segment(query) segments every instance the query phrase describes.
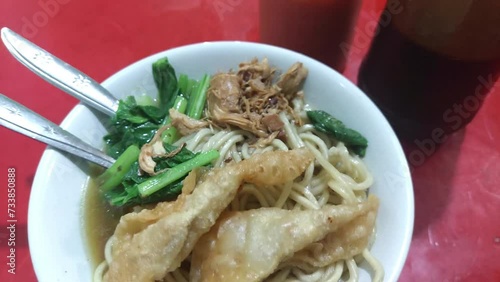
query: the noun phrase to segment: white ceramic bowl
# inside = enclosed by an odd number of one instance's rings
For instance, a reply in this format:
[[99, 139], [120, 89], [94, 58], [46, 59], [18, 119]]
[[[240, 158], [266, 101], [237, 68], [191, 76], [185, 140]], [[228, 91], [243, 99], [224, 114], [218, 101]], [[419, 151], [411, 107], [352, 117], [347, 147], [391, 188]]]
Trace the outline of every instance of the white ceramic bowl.
[[[205, 73], [213, 73], [237, 67], [238, 63], [257, 57], [267, 57], [273, 65], [284, 70], [297, 61], [303, 62], [310, 72], [304, 87], [308, 103], [317, 109], [321, 109], [329, 112], [366, 136], [369, 141], [369, 145], [365, 161], [374, 176], [375, 183], [369, 191], [382, 199], [376, 226], [378, 232], [371, 252], [380, 260], [385, 270], [385, 281], [396, 281], [404, 264], [410, 244], [414, 217], [413, 190], [408, 166], [399, 142], [389, 124], [374, 104], [354, 85], [332, 69], [306, 56], [287, 50], [262, 44], [239, 42], [215, 42], [190, 45], [173, 49], [150, 56], [123, 69], [105, 81], [103, 85], [117, 97], [147, 93], [155, 98], [156, 92], [151, 71], [151, 64], [158, 59], [167, 56], [178, 74], [185, 73], [194, 78], [199, 78]], [[83, 230], [83, 210], [82, 206], [85, 187], [88, 179], [86, 163], [48, 148], [42, 156], [33, 185], [29, 204], [28, 225], [29, 244], [35, 272], [40, 281], [91, 281], [92, 273]], [[62, 127], [96, 147], [102, 148], [105, 130], [101, 121], [104, 117], [82, 105], [77, 105], [62, 122]], [[362, 269], [359, 281], [370, 281], [369, 271]]]

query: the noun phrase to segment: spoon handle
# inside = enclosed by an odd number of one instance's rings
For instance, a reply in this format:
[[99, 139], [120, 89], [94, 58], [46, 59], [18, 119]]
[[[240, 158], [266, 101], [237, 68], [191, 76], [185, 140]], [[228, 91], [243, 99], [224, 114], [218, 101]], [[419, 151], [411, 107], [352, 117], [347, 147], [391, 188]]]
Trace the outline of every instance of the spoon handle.
[[118, 108], [118, 101], [111, 93], [90, 77], [68, 64], [6, 27], [1, 28], [1, 38], [6, 47], [14, 57], [29, 69], [50, 83], [80, 100], [90, 106], [110, 116], [114, 115]]
[[111, 166], [115, 160], [107, 155], [84, 142], [79, 138], [64, 130], [57, 125], [18, 103], [1, 94], [0, 95], [0, 124], [12, 130], [52, 146], [56, 148], [77, 156], [107, 168]]

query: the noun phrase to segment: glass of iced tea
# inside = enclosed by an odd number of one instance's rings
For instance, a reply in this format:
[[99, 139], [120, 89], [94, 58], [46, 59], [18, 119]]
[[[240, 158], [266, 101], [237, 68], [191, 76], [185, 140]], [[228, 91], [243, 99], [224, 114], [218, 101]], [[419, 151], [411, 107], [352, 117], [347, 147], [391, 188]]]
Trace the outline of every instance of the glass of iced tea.
[[361, 6], [362, 0], [260, 0], [260, 34], [261, 42], [283, 47], [300, 52], [316, 59], [326, 64], [340, 72], [344, 71], [355, 24]]
[[493, 87], [500, 73], [500, 0], [389, 0], [386, 9], [379, 20], [380, 28], [361, 67], [358, 78], [358, 84], [382, 110], [400, 137], [409, 141], [421, 140], [430, 138], [439, 144], [447, 135], [462, 128], [471, 121], [481, 106], [485, 97]]

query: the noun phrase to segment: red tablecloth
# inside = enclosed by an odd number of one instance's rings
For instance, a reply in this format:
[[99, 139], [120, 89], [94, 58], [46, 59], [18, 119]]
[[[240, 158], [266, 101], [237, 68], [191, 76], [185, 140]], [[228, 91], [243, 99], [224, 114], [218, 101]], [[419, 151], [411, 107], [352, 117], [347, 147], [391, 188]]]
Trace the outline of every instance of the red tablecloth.
[[[463, 131], [451, 136], [441, 149], [427, 157], [424, 164], [412, 167], [413, 182], [415, 187], [416, 215], [414, 235], [409, 255], [400, 280], [405, 281], [500, 281], [500, 110], [500, 90], [497, 84], [474, 121]], [[138, 1], [54, 0], [26, 1], [4, 0], [0, 2], [0, 26], [8, 26], [99, 81], [103, 80], [126, 65], [153, 53], [173, 47], [195, 42], [218, 40], [239, 40], [258, 41], [258, 1], [226, 0], [152, 0]], [[30, 258], [27, 237], [27, 212], [29, 195], [36, 168], [45, 146], [4, 128], [0, 129], [0, 281], [36, 281]], [[14, 99], [58, 124], [78, 101], [40, 79], [12, 58], [4, 47], [0, 45], [0, 92]], [[356, 31], [355, 45], [363, 52], [351, 54], [345, 75], [355, 82], [358, 68], [367, 47], [371, 29], [386, 1], [380, 0], [364, 1]], [[7, 273], [7, 258], [10, 254], [7, 203], [8, 168], [15, 168], [17, 185], [15, 215], [17, 221], [15, 237], [16, 274]]]

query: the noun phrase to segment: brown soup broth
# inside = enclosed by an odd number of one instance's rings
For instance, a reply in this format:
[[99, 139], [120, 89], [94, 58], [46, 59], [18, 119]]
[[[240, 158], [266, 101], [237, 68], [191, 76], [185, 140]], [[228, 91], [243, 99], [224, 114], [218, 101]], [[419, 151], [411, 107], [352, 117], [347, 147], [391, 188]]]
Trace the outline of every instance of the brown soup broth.
[[100, 192], [93, 178], [90, 178], [87, 185], [83, 205], [83, 222], [86, 241], [91, 264], [94, 269], [104, 260], [104, 248], [107, 241], [114, 231], [120, 219], [124, 212], [122, 208], [111, 207]]

